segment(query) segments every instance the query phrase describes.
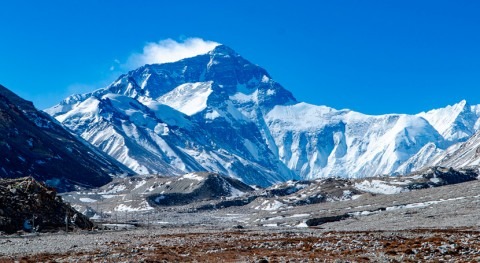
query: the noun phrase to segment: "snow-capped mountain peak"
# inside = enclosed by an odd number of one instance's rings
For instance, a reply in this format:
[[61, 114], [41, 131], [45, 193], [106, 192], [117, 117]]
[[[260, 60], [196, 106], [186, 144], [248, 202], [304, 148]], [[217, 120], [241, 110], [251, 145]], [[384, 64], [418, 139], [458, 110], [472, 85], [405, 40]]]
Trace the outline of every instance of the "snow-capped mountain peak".
[[291, 179], [329, 177], [362, 177], [383, 174], [407, 173], [420, 168], [451, 145], [467, 138], [480, 126], [479, 117], [480, 107], [469, 105], [464, 101], [452, 106], [415, 115], [393, 114], [374, 116], [347, 110], [340, 110], [298, 102], [292, 94], [273, 79], [266, 70], [250, 62], [227, 46], [219, 45], [208, 53], [170, 63], [145, 65], [122, 75], [108, 87], [86, 94], [72, 96], [46, 111], [73, 131], [138, 173], [157, 173], [173, 175], [197, 171], [209, 171], [236, 177], [248, 184], [266, 185]]
[[448, 141], [454, 142], [463, 141], [467, 139], [475, 133], [475, 124], [480, 116], [477, 112], [474, 111], [475, 107], [468, 104], [467, 100], [463, 100], [458, 103], [453, 105], [449, 105], [444, 108], [436, 109], [426, 112], [419, 113], [418, 115], [424, 118]]

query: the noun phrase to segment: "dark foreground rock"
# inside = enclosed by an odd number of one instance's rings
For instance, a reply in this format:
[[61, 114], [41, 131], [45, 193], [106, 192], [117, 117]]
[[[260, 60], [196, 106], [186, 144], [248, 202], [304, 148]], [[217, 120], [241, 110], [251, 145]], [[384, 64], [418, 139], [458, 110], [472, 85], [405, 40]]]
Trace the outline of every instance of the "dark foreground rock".
[[68, 216], [68, 229], [71, 230], [78, 228], [83, 229], [88, 229], [93, 227], [92, 222], [85, 216], [76, 211], [69, 205], [64, 203], [54, 190], [37, 181], [31, 177], [14, 179], [0, 179], [0, 231], [9, 234], [14, 233], [20, 230], [29, 231], [49, 231], [63, 229], [67, 228], [66, 219]]

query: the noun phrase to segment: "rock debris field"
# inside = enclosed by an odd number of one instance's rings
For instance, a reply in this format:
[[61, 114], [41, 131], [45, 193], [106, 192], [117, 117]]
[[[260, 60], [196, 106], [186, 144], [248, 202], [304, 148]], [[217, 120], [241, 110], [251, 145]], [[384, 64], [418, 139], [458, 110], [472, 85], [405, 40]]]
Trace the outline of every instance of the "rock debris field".
[[267, 210], [257, 209], [262, 200], [251, 206], [232, 207], [215, 210], [187, 212], [170, 207], [162, 209], [151, 210], [147, 217], [141, 213], [130, 212], [129, 222], [120, 222], [122, 215], [118, 218], [119, 223], [129, 223], [130, 228], [126, 230], [104, 230], [46, 233], [35, 235], [0, 235], [0, 262], [288, 262], [480, 262], [480, 181], [475, 181], [390, 195], [363, 195], [353, 200], [330, 202]]
[[245, 230], [216, 231], [205, 229], [197, 229], [186, 231], [182, 229], [168, 230], [161, 229], [147, 230], [139, 230], [104, 233], [60, 234], [31, 237], [19, 237], [2, 238], [0, 242], [2, 258], [0, 262], [221, 262], [283, 262], [287, 261], [300, 262], [402, 262], [437, 262], [441, 260], [448, 262], [474, 262], [480, 260], [480, 232], [466, 229], [449, 229], [439, 230], [433, 229], [390, 231], [348, 232], [327, 232], [308, 229], [301, 231], [273, 230], [269, 231]]

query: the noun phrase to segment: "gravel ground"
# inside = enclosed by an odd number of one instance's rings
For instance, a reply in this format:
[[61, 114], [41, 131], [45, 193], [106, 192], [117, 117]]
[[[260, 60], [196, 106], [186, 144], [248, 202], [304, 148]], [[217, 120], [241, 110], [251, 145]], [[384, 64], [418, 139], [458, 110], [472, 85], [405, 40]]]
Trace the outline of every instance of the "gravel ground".
[[[128, 218], [137, 220], [142, 226], [126, 231], [97, 231], [70, 233], [42, 233], [36, 236], [0, 236], [0, 262], [198, 262], [272, 262], [346, 262], [480, 262], [480, 181], [466, 183], [393, 195], [364, 195], [355, 200], [332, 202], [271, 210], [258, 210], [250, 206], [230, 208], [204, 212], [188, 213], [169, 208], [155, 211], [148, 215], [131, 213]], [[344, 218], [309, 228], [304, 223], [309, 219], [330, 217], [338, 215], [350, 215]]]
[[294, 231], [279, 229], [270, 231], [244, 230], [217, 231], [199, 228], [195, 229], [139, 229], [132, 231], [63, 235], [59, 234], [17, 238], [16, 237], [2, 238], [0, 242], [1, 247], [0, 252], [2, 262], [172, 262], [283, 262], [287, 261], [298, 262], [427, 262], [471, 262], [480, 261], [480, 232], [466, 229], [437, 230], [433, 229], [394, 231], [349, 232], [334, 232], [309, 229]]

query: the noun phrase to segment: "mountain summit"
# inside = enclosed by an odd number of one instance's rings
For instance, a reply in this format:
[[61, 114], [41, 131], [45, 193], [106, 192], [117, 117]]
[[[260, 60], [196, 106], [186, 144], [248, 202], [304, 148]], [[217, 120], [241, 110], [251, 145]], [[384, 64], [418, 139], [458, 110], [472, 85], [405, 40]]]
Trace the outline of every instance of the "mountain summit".
[[146, 65], [121, 76], [108, 87], [87, 94], [70, 96], [59, 104], [46, 111], [71, 130], [138, 173], [155, 173], [173, 175], [196, 171], [210, 171], [236, 177], [248, 184], [266, 185], [291, 179], [329, 177], [360, 177], [409, 172], [428, 164], [433, 158], [449, 146], [465, 139], [465, 135], [472, 134], [478, 127], [475, 123], [479, 116], [478, 111], [462, 114], [458, 107], [445, 108], [440, 115], [449, 115], [449, 122], [438, 121], [435, 112], [414, 115], [394, 114], [371, 116], [347, 110], [340, 110], [298, 102], [291, 93], [274, 80], [264, 69], [249, 62], [227, 46], [221, 45], [205, 54], [171, 63]]
[[299, 178], [269, 149], [276, 146], [262, 117], [276, 105], [286, 105], [297, 103], [293, 95], [272, 79], [265, 70], [251, 63], [226, 46], [221, 45], [206, 54], [172, 63], [146, 65], [121, 76], [109, 86], [91, 93], [71, 96], [60, 103], [46, 111], [73, 131], [91, 143], [140, 174], [153, 173], [174, 175], [196, 171], [212, 171], [237, 177], [249, 184], [269, 185], [276, 182]]

